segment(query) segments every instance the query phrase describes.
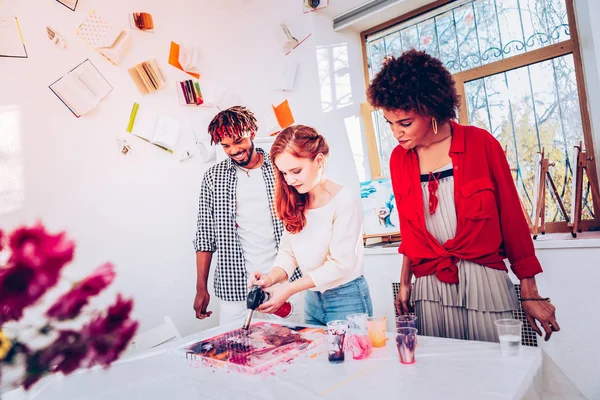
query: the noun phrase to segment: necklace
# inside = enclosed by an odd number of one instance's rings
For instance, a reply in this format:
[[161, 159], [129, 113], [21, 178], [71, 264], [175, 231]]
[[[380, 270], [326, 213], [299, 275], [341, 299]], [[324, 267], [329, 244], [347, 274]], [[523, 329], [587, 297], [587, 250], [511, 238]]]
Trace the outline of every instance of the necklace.
[[234, 161], [234, 164], [236, 167], [237, 168], [245, 173], [249, 178], [249, 174], [250, 170], [254, 169], [258, 163], [262, 161], [262, 156], [259, 152], [259, 156], [257, 160], [252, 166], [248, 168], [244, 168], [240, 166], [236, 163]]

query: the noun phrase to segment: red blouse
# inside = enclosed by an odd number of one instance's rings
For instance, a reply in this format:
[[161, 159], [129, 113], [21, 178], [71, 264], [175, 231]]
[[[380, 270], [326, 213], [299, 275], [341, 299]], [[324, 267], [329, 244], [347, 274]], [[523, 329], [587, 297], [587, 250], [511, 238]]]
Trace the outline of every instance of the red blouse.
[[407, 150], [397, 145], [390, 158], [391, 179], [399, 213], [402, 239], [399, 251], [411, 260], [413, 273], [418, 277], [434, 274], [444, 283], [458, 283], [458, 270], [456, 263], [460, 258], [494, 269], [507, 270], [504, 259], [508, 257], [513, 271], [519, 279], [532, 277], [541, 272], [542, 268], [536, 256], [529, 230], [505, 154], [500, 144], [488, 131], [472, 126], [465, 126], [452, 122], [453, 134], [449, 153], [454, 169], [454, 196], [457, 215], [457, 229], [455, 238], [441, 244], [426, 230], [418, 160], [415, 150]]

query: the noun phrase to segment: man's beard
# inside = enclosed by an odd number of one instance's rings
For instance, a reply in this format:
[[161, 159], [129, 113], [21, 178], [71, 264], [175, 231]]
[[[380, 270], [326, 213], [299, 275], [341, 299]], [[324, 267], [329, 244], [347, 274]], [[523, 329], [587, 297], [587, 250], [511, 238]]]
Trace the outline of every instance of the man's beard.
[[239, 162], [233, 158], [232, 157], [232, 161], [236, 164], [241, 167], [245, 167], [251, 163], [252, 157], [253, 156], [255, 147], [254, 148], [254, 144], [252, 141], [252, 145], [248, 152], [246, 153], [249, 154], [246, 160], [244, 161]]

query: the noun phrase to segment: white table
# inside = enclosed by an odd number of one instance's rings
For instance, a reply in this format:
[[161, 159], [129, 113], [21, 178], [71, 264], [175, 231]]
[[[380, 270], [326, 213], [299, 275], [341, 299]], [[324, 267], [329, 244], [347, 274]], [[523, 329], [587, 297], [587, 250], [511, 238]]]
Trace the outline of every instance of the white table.
[[266, 373], [254, 376], [228, 370], [191, 366], [189, 361], [173, 352], [174, 348], [191, 341], [204, 339], [235, 328], [229, 326], [210, 329], [169, 344], [165, 349], [149, 351], [133, 359], [119, 363], [106, 370], [88, 370], [69, 376], [51, 380], [34, 398], [46, 400], [140, 400], [169, 399], [175, 400], [196, 399], [317, 399], [386, 399], [390, 398], [443, 399], [521, 399], [530, 389], [533, 381], [540, 371], [542, 359], [541, 349], [523, 347], [517, 357], [503, 357], [498, 344], [423, 337], [419, 337], [416, 364], [404, 365], [399, 363], [393, 334], [389, 334], [386, 348], [375, 349], [368, 359], [355, 361], [348, 352], [343, 364], [330, 364], [323, 349], [311, 350], [287, 364], [275, 367]]

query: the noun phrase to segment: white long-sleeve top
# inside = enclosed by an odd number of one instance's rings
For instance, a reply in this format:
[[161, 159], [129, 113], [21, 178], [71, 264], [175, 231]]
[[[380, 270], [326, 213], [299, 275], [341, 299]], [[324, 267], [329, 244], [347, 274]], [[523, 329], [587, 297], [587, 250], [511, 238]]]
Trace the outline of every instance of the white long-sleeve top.
[[290, 277], [298, 265], [304, 276], [309, 275], [317, 287], [310, 290], [324, 291], [340, 286], [357, 278], [363, 274], [363, 259], [364, 255], [363, 240], [363, 220], [362, 209], [359, 196], [344, 187], [325, 205], [315, 209], [306, 210], [306, 224], [301, 232], [294, 234], [285, 231], [282, 237], [279, 250], [274, 266], [282, 267]]

